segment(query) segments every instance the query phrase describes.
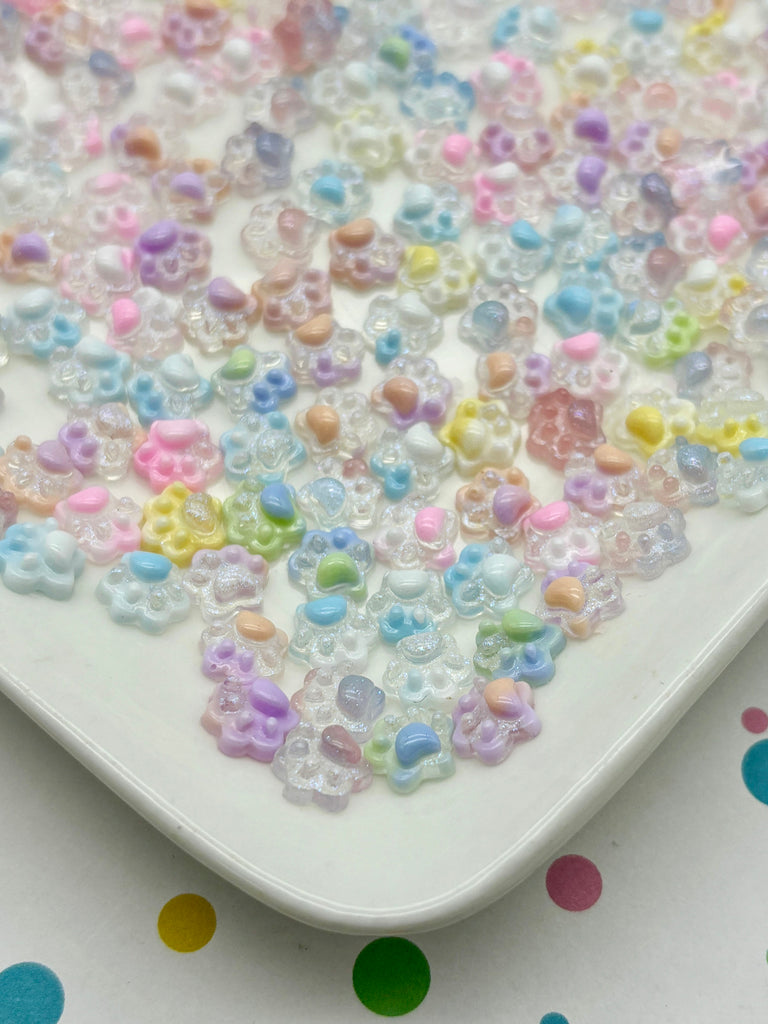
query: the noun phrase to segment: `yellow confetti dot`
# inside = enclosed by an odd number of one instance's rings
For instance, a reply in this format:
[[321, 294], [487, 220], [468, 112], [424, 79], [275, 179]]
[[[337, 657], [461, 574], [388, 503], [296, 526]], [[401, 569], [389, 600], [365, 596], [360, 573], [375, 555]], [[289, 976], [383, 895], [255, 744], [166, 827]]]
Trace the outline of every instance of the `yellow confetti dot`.
[[164, 905], [158, 917], [157, 928], [161, 939], [168, 947], [177, 952], [186, 953], [197, 951], [209, 942], [216, 930], [216, 915], [213, 907], [205, 898], [195, 894], [187, 893], [174, 897]]

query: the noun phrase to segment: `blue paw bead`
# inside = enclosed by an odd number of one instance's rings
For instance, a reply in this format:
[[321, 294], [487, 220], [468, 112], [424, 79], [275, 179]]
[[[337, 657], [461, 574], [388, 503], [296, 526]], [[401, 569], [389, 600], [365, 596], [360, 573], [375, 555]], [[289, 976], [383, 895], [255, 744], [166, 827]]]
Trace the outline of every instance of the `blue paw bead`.
[[310, 194], [316, 197], [325, 203], [328, 203], [339, 208], [343, 208], [346, 198], [346, 190], [344, 184], [341, 179], [334, 175], [323, 175], [315, 180], [310, 189]]
[[280, 522], [286, 522], [294, 519], [295, 511], [291, 493], [285, 484], [279, 483], [272, 483], [265, 486], [260, 497], [260, 502], [262, 509], [267, 516]]
[[403, 767], [410, 768], [423, 758], [439, 753], [441, 748], [441, 741], [436, 732], [428, 725], [418, 722], [412, 722], [405, 726], [398, 732], [395, 742], [395, 752], [398, 760]]

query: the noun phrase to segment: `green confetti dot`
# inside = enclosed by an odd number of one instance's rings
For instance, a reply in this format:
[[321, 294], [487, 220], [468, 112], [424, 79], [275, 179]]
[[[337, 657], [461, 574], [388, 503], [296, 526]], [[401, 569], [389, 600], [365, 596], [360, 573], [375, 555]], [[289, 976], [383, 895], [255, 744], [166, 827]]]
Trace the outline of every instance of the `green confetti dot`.
[[429, 990], [431, 978], [429, 965], [425, 956], [415, 944], [403, 938], [380, 938], [368, 944], [358, 955], [353, 968], [353, 985], [356, 995], [366, 1008], [379, 1015], [392, 1017], [407, 1014], [420, 1005]]

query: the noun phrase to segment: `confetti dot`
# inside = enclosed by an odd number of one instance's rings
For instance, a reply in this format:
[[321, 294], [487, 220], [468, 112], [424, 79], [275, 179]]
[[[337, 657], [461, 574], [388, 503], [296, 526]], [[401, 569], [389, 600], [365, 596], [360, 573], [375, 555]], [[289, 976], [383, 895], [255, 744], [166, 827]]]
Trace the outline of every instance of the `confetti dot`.
[[546, 889], [551, 898], [560, 908], [572, 911], [583, 911], [594, 905], [600, 897], [602, 890], [602, 880], [599, 870], [591, 860], [578, 855], [566, 855], [555, 860], [550, 866], [546, 875]]
[[568, 1019], [558, 1012], [548, 1012], [540, 1019], [540, 1024], [569, 1024]]
[[0, 972], [0, 1024], [56, 1024], [61, 1018], [64, 1008], [64, 992], [62, 984], [56, 974], [43, 964], [35, 962], [19, 962]]
[[216, 930], [216, 915], [213, 907], [205, 898], [195, 894], [179, 894], [165, 904], [158, 917], [157, 928], [161, 939], [168, 947], [177, 952], [185, 953], [197, 951], [209, 942]]
[[368, 944], [358, 955], [353, 970], [353, 987], [361, 1003], [372, 1012], [385, 1016], [400, 1016], [410, 1012], [420, 1005], [429, 990], [431, 977], [428, 961], [419, 948], [410, 941], [400, 938], [380, 938]]
[[760, 733], [765, 732], [768, 727], [768, 714], [762, 709], [755, 707], [751, 707], [744, 710], [741, 716], [741, 723], [746, 730], [752, 733]]
[[764, 804], [768, 804], [768, 738], [753, 744], [747, 751], [742, 761], [742, 776], [745, 784], [750, 793], [758, 800]]

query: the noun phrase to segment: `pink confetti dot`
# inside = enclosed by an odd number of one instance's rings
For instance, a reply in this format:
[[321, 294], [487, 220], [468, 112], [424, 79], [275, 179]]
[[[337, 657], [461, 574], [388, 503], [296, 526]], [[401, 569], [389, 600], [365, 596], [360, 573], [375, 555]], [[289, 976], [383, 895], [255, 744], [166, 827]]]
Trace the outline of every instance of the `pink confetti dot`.
[[751, 733], [760, 733], [765, 732], [768, 728], [768, 714], [762, 709], [755, 707], [749, 707], [743, 711], [741, 718], [741, 722], [744, 728]]
[[553, 902], [563, 909], [571, 911], [583, 911], [594, 905], [600, 897], [602, 890], [602, 877], [596, 865], [587, 858], [577, 855], [566, 855], [555, 860], [550, 866], [546, 875], [546, 889]]

